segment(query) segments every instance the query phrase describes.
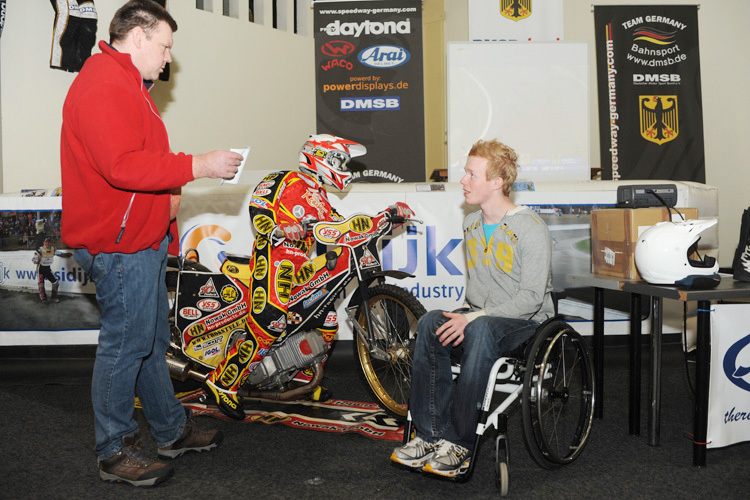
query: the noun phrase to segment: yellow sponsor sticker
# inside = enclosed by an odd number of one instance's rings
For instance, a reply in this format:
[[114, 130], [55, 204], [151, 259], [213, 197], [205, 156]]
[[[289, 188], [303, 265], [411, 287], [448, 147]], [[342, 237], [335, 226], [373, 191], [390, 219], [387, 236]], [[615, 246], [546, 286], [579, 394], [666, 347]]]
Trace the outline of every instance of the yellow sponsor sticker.
[[252, 309], [255, 314], [259, 314], [265, 307], [267, 300], [266, 293], [264, 289], [259, 287], [253, 291], [252, 300]]

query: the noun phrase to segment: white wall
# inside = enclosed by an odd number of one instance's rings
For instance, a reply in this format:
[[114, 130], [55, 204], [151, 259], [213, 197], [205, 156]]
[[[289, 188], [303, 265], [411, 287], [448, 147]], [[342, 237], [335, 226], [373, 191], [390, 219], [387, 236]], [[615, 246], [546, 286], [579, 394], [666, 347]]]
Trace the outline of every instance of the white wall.
[[[750, 47], [750, 34], [744, 25], [750, 16], [750, 3], [745, 0], [713, 0], [702, 3], [698, 12], [706, 169], [706, 183], [719, 188], [720, 244], [719, 258], [721, 266], [730, 266], [738, 240], [742, 211], [750, 206], [750, 169], [747, 165], [746, 145], [750, 136], [750, 100], [746, 98], [750, 71], [746, 55]], [[589, 43], [591, 76], [590, 119], [591, 143], [590, 156], [592, 167], [599, 164], [598, 118], [595, 51], [592, 4], [603, 5], [634, 4], [616, 0], [563, 0], [564, 36], [567, 41], [585, 41]], [[445, 41], [466, 41], [468, 33], [467, 0], [445, 0], [446, 19]], [[641, 4], [694, 4], [683, 0], [657, 0]]]
[[[296, 166], [297, 152], [309, 133], [315, 133], [314, 38], [271, 28], [270, 0], [264, 24], [248, 22], [247, 1], [235, 2], [239, 10], [237, 18], [222, 16], [222, 0], [213, 0], [213, 12], [195, 10], [195, 0], [171, 0], [168, 5], [179, 26], [174, 38], [173, 61], [170, 82], [157, 82], [152, 93], [168, 129], [173, 150], [199, 154], [210, 150], [252, 146], [247, 168], [267, 170]], [[75, 74], [49, 68], [54, 10], [47, 1], [8, 0], [6, 24], [0, 44], [0, 88], [2, 100], [2, 193], [12, 193], [27, 188], [53, 188], [60, 185], [59, 144], [62, 104]], [[99, 0], [95, 3], [99, 17], [97, 38], [107, 40], [109, 21], [124, 0]], [[312, 11], [307, 9], [305, 31], [312, 34]]]

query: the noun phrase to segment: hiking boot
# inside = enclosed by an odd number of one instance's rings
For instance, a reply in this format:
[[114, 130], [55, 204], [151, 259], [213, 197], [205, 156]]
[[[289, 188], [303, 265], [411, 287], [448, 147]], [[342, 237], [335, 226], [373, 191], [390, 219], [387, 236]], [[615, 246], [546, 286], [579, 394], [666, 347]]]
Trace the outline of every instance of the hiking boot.
[[436, 450], [434, 454], [427, 462], [422, 470], [431, 473], [446, 477], [456, 477], [468, 471], [471, 459], [470, 451], [466, 448], [443, 439], [438, 442]]
[[150, 487], [167, 480], [174, 474], [174, 470], [170, 464], [146, 456], [140, 447], [140, 442], [134, 437], [123, 437], [123, 447], [112, 457], [99, 461], [99, 475], [102, 480], [113, 482], [125, 482], [137, 487]]
[[417, 436], [405, 445], [395, 448], [390, 458], [392, 462], [400, 464], [413, 469], [422, 469], [427, 461], [433, 457], [434, 453], [437, 448], [437, 444], [428, 443]]
[[174, 459], [188, 452], [194, 451], [197, 452], [208, 451], [219, 446], [223, 439], [223, 432], [214, 429], [208, 430], [202, 430], [197, 428], [193, 419], [191, 417], [186, 423], [182, 434], [178, 440], [169, 446], [158, 449], [158, 457], [164, 459]]
[[210, 403], [218, 407], [220, 411], [230, 418], [237, 420], [244, 420], [246, 416], [243, 407], [236, 394], [224, 391], [218, 388], [207, 379], [202, 385]]

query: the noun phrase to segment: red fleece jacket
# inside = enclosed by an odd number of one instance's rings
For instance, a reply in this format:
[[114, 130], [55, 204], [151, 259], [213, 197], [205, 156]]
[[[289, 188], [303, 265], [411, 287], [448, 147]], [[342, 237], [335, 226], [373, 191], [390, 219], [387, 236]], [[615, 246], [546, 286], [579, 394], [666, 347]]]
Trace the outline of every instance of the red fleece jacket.
[[[61, 138], [62, 198], [62, 241], [71, 248], [85, 248], [92, 253], [132, 253], [149, 248], [157, 248], [169, 229], [170, 189], [182, 186], [193, 179], [191, 155], [171, 153], [166, 129], [137, 68], [133, 65], [129, 54], [121, 53], [102, 41], [98, 43], [102, 52], [89, 58], [72, 84], [63, 107], [63, 121]], [[116, 243], [127, 213], [125, 228], [118, 244]], [[171, 231], [176, 238], [176, 225], [173, 220]]]

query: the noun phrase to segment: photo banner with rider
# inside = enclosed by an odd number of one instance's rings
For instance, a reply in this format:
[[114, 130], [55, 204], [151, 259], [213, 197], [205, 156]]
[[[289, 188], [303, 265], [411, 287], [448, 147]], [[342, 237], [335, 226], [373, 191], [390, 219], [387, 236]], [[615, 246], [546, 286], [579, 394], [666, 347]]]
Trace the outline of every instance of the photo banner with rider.
[[594, 6], [600, 140], [602, 178], [608, 180], [663, 179], [705, 182], [705, 170], [697, 5], [619, 5], [615, 6]]
[[314, 3], [317, 132], [336, 135], [359, 142], [367, 147], [367, 155], [350, 162], [354, 182], [425, 182], [425, 141], [422, 30], [422, 0], [380, 0], [376, 1], [318, 1]]

